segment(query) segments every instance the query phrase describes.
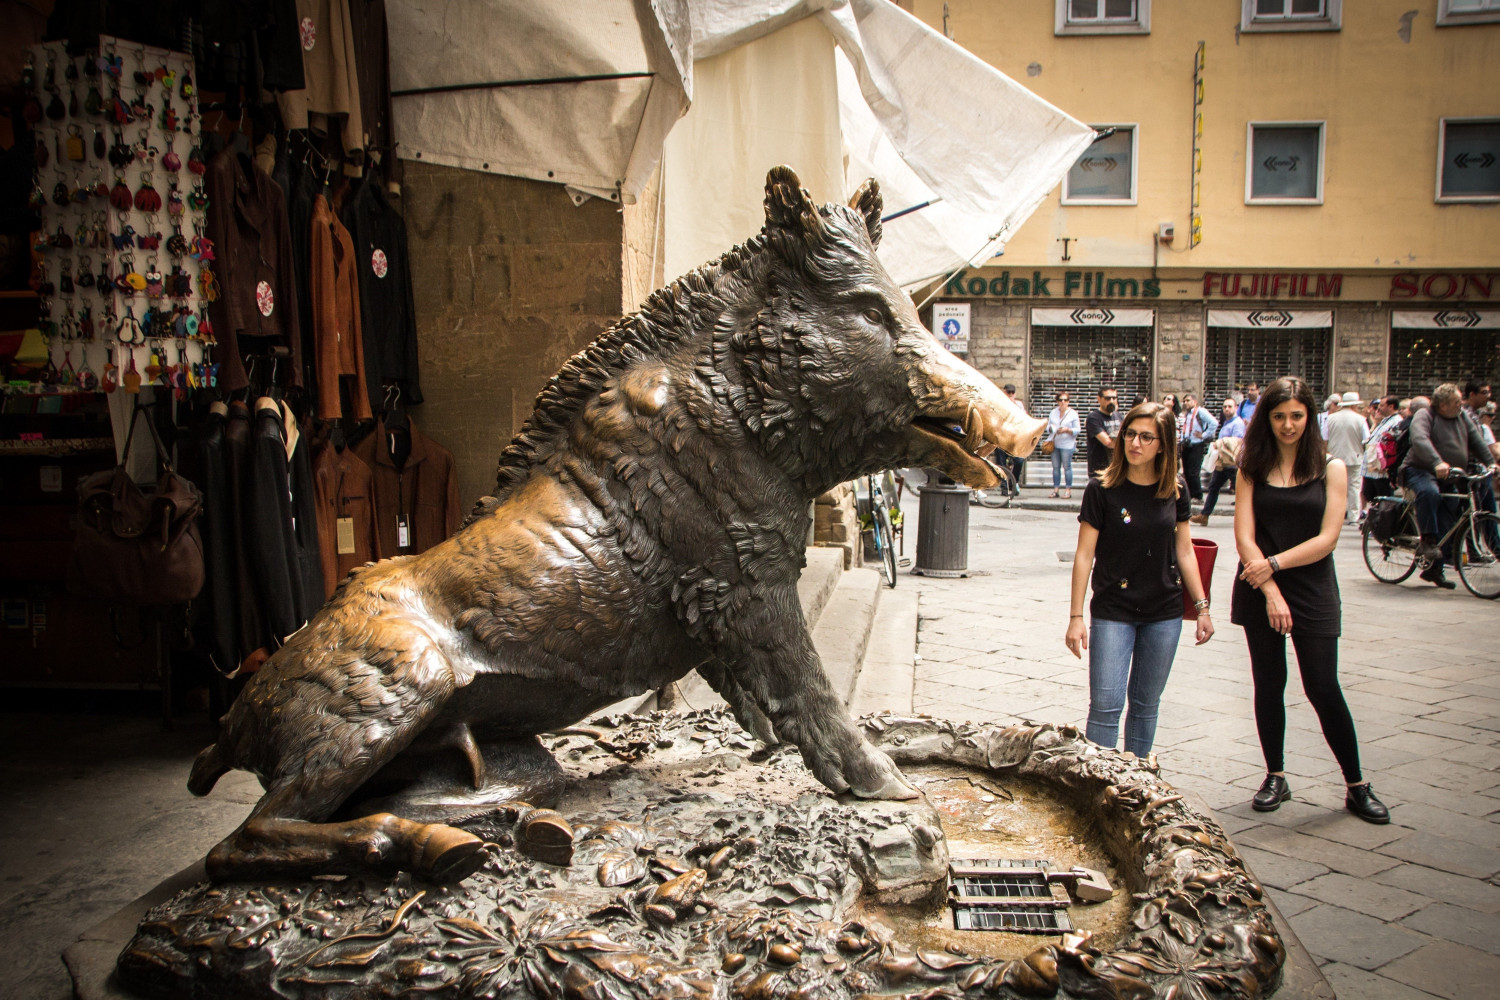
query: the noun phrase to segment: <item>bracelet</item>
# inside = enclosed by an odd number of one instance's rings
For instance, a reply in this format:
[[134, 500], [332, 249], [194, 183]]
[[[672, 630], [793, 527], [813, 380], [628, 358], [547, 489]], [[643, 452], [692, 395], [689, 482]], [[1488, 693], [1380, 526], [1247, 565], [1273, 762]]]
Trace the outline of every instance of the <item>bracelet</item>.
[[1194, 602], [1194, 608], [1200, 612], [1204, 612], [1208, 610], [1210, 606], [1210, 600], [1205, 598]]
[[1273, 573], [1279, 572], [1281, 568], [1275, 555], [1267, 557], [1267, 561], [1269, 566]]
[[1081, 614], [1077, 614], [1075, 615], [1070, 615], [1070, 620], [1074, 618], [1082, 618], [1085, 616]]

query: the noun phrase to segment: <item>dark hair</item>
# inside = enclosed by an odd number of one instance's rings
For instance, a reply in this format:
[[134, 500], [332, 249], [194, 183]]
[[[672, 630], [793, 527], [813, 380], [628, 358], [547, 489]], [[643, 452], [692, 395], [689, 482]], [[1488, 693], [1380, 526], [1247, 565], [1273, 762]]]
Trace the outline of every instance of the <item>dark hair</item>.
[[1104, 487], [1112, 488], [1122, 485], [1127, 481], [1127, 459], [1125, 451], [1125, 431], [1134, 420], [1143, 419], [1153, 420], [1161, 447], [1155, 462], [1154, 470], [1157, 480], [1156, 498], [1177, 498], [1179, 487], [1177, 468], [1177, 418], [1170, 408], [1160, 403], [1145, 402], [1136, 405], [1127, 413], [1116, 436], [1109, 466], [1099, 475]]
[[1391, 395], [1384, 398], [1384, 403], [1394, 409], [1398, 409], [1400, 405], [1400, 398], [1394, 395]]
[[1264, 389], [1245, 434], [1239, 469], [1255, 484], [1263, 484], [1272, 469], [1276, 468], [1280, 460], [1279, 449], [1271, 427], [1271, 411], [1288, 402], [1300, 403], [1307, 411], [1305, 430], [1299, 442], [1293, 469], [1293, 482], [1300, 484], [1324, 477], [1326, 473], [1327, 451], [1316, 418], [1319, 411], [1312, 391], [1305, 381], [1295, 376], [1284, 376], [1273, 381]]
[[1464, 385], [1462, 391], [1465, 398], [1480, 391], [1491, 384], [1489, 380], [1475, 376], [1467, 381]]
[[1166, 393], [1163, 397], [1163, 405], [1168, 405], [1164, 402], [1168, 397], [1173, 401], [1168, 408], [1172, 411], [1174, 415], [1180, 415], [1182, 411], [1182, 403], [1180, 397], [1174, 393]]

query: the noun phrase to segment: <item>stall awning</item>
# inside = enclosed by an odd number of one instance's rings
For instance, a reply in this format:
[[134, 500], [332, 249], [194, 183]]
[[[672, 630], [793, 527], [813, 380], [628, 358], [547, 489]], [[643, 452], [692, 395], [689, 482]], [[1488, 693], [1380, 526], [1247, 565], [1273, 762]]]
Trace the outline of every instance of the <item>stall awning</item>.
[[[693, 103], [694, 61], [718, 56], [813, 16], [837, 45], [840, 125], [848, 158], [845, 196], [870, 174], [882, 182], [890, 215], [881, 257], [905, 285], [993, 256], [1060, 179], [1094, 133], [886, 0], [593, 0], [586, 4], [539, 4], [517, 0], [390, 0], [388, 7], [396, 140], [401, 157], [559, 183], [580, 192], [632, 203], [654, 174], [668, 134]], [[846, 171], [838, 164], [791, 164], [802, 172]], [[779, 108], [789, 128], [797, 127], [796, 103]], [[774, 163], [754, 164], [760, 176]], [[833, 45], [819, 58], [836, 59]]]
[[1037, 307], [1031, 310], [1031, 321], [1033, 326], [1069, 326], [1150, 327], [1154, 325], [1154, 310], [1150, 308], [1117, 308], [1098, 306], [1083, 306], [1072, 308]]

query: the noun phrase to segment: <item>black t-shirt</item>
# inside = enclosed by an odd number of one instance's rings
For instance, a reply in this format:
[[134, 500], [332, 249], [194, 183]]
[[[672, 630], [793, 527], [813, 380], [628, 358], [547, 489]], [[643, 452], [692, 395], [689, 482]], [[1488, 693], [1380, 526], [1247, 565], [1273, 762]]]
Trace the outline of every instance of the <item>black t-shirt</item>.
[[1118, 435], [1122, 417], [1118, 409], [1114, 413], [1106, 415], [1096, 408], [1086, 417], [1085, 435], [1087, 439], [1087, 472], [1091, 477], [1107, 468], [1111, 460], [1113, 449], [1104, 445], [1097, 440], [1097, 435], [1102, 432], [1113, 438]]
[[1100, 479], [1090, 479], [1085, 488], [1078, 520], [1099, 530], [1092, 579], [1091, 616], [1098, 619], [1133, 622], [1156, 622], [1182, 617], [1182, 584], [1176, 558], [1175, 531], [1177, 524], [1188, 520], [1192, 509], [1186, 483], [1179, 475], [1177, 499], [1155, 497], [1156, 487], [1128, 483], [1107, 490]]

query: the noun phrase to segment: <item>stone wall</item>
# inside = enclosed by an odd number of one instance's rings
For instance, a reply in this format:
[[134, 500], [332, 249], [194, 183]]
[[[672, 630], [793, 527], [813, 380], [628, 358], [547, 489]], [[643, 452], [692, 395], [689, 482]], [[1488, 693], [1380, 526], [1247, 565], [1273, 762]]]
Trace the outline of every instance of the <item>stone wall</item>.
[[1171, 392], [1180, 399], [1183, 393], [1192, 392], [1201, 396], [1204, 377], [1204, 356], [1206, 337], [1204, 306], [1200, 301], [1179, 303], [1164, 303], [1157, 306], [1157, 330], [1155, 348], [1155, 386], [1153, 397], [1158, 399]]
[[1028, 303], [1017, 303], [975, 301], [971, 308], [970, 348], [966, 361], [998, 385], [1015, 384], [1023, 401], [1026, 388], [1026, 360], [1028, 353]]
[[813, 544], [819, 547], [837, 547], [844, 550], [844, 566], [846, 570], [863, 564], [863, 554], [855, 494], [851, 484], [843, 483], [818, 498], [814, 506]]
[[1389, 309], [1375, 305], [1346, 305], [1336, 309], [1334, 319], [1334, 346], [1331, 391], [1343, 392], [1353, 389], [1358, 391], [1363, 399], [1368, 400], [1383, 394], [1387, 383]]
[[498, 455], [531, 411], [536, 393], [564, 362], [622, 314], [622, 264], [630, 251], [622, 237], [623, 216], [619, 205], [595, 198], [576, 207], [560, 185], [407, 161], [402, 205], [407, 224], [425, 403], [412, 412], [422, 430], [455, 453], [463, 506], [492, 491]]

